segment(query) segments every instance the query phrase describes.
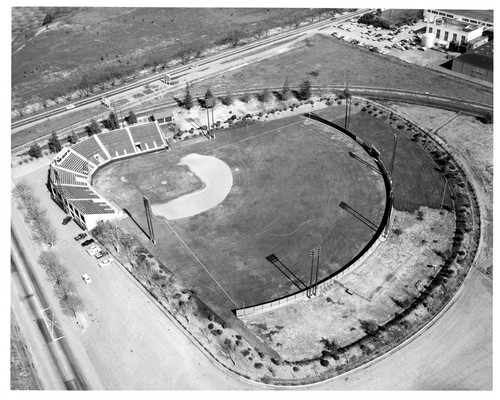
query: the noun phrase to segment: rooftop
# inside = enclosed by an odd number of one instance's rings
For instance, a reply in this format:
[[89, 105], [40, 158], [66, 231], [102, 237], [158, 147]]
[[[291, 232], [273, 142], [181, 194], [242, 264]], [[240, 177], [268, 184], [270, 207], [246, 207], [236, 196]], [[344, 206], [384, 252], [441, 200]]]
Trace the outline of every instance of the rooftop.
[[450, 14], [457, 15], [471, 19], [487, 22], [493, 23], [493, 10], [471, 10], [449, 9], [440, 9], [436, 11], [445, 12]]

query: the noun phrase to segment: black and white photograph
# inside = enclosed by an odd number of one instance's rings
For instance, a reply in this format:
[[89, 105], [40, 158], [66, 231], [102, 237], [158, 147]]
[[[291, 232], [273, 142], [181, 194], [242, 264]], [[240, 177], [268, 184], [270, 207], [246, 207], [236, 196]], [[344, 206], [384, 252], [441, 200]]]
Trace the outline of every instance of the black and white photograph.
[[4, 112], [10, 103], [10, 171], [5, 171], [4, 261], [11, 264], [3, 279], [5, 359], [10, 348], [10, 371], [4, 370], [6, 396], [67, 391], [159, 391], [158, 396], [204, 395], [203, 391], [230, 391], [227, 398], [256, 389], [263, 396], [293, 395], [350, 396], [361, 391], [438, 391], [440, 397], [458, 391], [494, 395], [493, 354], [493, 73], [494, 5], [490, 2], [304, 2], [77, 2], [11, 2], [4, 9], [6, 31], [10, 26], [10, 100], [4, 95]]

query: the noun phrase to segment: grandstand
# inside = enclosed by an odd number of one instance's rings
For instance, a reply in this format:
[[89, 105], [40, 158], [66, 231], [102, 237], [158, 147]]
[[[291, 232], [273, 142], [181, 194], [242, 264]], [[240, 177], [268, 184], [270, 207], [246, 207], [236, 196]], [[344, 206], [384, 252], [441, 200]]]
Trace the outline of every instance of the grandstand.
[[86, 176], [96, 166], [89, 161], [88, 161], [81, 156], [71, 150], [66, 153], [66, 155], [63, 160], [62, 159], [58, 166], [67, 170], [75, 172]]
[[135, 146], [138, 150], [142, 151], [146, 151], [156, 149], [165, 146], [162, 135], [159, 129], [157, 124], [154, 122], [151, 123], [134, 126], [129, 127], [130, 132]]
[[135, 153], [135, 148], [128, 132], [125, 128], [99, 134], [99, 139], [107, 151], [113, 159], [121, 157], [128, 156]]
[[112, 157], [105, 153], [105, 149], [102, 147], [96, 136], [92, 136], [72, 146], [72, 150], [82, 156], [86, 159], [90, 160], [94, 163], [99, 164], [103, 163], [107, 161]]
[[52, 198], [84, 229], [92, 229], [99, 220], [107, 220], [121, 217], [124, 213], [94, 191], [90, 187], [92, 175], [98, 168], [114, 160], [129, 157], [139, 153], [163, 150], [168, 147], [156, 122], [152, 122], [98, 134], [85, 139], [69, 148], [65, 148], [58, 153], [51, 164], [49, 172], [49, 184]]

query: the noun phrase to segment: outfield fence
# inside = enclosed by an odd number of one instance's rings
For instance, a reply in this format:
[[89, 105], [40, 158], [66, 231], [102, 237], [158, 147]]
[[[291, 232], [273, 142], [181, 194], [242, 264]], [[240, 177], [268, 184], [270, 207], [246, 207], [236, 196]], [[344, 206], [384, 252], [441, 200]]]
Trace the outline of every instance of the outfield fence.
[[[322, 280], [315, 286], [317, 290], [324, 291], [328, 290], [334, 284], [336, 280], [346, 275], [354, 270], [364, 263], [367, 258], [371, 256], [381, 242], [385, 241], [390, 227], [390, 223], [393, 207], [393, 193], [392, 180], [383, 163], [377, 150], [369, 146], [360, 138], [343, 128], [329, 121], [324, 119], [313, 113], [307, 113], [303, 115], [308, 118], [329, 126], [337, 130], [354, 140], [373, 158], [379, 169], [384, 180], [387, 201], [382, 220], [377, 230], [372, 238], [356, 256], [340, 269]], [[243, 317], [272, 310], [285, 306], [298, 300], [310, 298], [310, 288], [307, 288], [294, 293], [271, 301], [265, 302], [250, 306], [232, 310], [237, 317]]]

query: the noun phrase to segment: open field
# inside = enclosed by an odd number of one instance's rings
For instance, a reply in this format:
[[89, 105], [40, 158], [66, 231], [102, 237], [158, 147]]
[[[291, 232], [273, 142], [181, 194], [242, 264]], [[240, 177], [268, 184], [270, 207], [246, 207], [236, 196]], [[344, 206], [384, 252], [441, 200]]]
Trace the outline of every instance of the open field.
[[[117, 162], [97, 173], [93, 182], [100, 192], [131, 212], [135, 219], [144, 227], [145, 223], [141, 194], [149, 195], [148, 187], [152, 179], [161, 181], [164, 171], [177, 164], [184, 155], [192, 153], [212, 155], [229, 165], [233, 174], [233, 187], [226, 199], [218, 206], [204, 213], [189, 218], [166, 222], [155, 217], [155, 234], [158, 244], [150, 249], [190, 287], [199, 292], [211, 304], [233, 308], [270, 300], [304, 288], [300, 281], [308, 283], [310, 270], [310, 249], [317, 243], [323, 244], [322, 260], [325, 265], [318, 278], [322, 279], [342, 266], [358, 253], [375, 232], [338, 206], [342, 200], [377, 225], [382, 217], [385, 204], [383, 180], [379, 174], [349, 156], [348, 151], [362, 152], [356, 143], [340, 134], [297, 116], [266, 123], [260, 123], [218, 134], [217, 140], [191, 144], [184, 142], [169, 152]], [[297, 277], [290, 280], [264, 258], [273, 252]]]
[[[235, 29], [254, 30], [260, 23], [268, 29], [279, 25], [290, 16], [303, 12], [303, 9], [253, 8], [134, 8], [76, 7], [70, 12], [57, 17], [47, 28], [41, 25], [47, 10], [37, 7], [13, 8], [14, 19], [12, 28], [17, 50], [12, 57], [12, 103], [19, 104], [45, 98], [51, 93], [61, 92], [77, 83], [86, 75], [89, 79], [111, 69], [142, 69], [154, 62], [167, 62], [174, 59], [173, 55], [180, 50], [183, 45], [192, 44], [204, 47], [215, 47], [217, 41]], [[21, 44], [25, 34], [30, 40]]]
[[225, 73], [209, 82], [202, 82], [196, 93], [203, 93], [209, 85], [213, 91], [239, 90], [246, 87], [281, 87], [287, 76], [291, 85], [297, 85], [307, 77], [314, 84], [320, 85], [331, 84], [344, 84], [370, 86], [412, 90], [466, 99], [492, 104], [492, 89], [456, 78], [440, 72], [402, 61], [389, 55], [375, 54], [366, 49], [328, 36], [318, 35], [304, 41], [294, 49], [275, 57], [254, 63], [244, 68]]

